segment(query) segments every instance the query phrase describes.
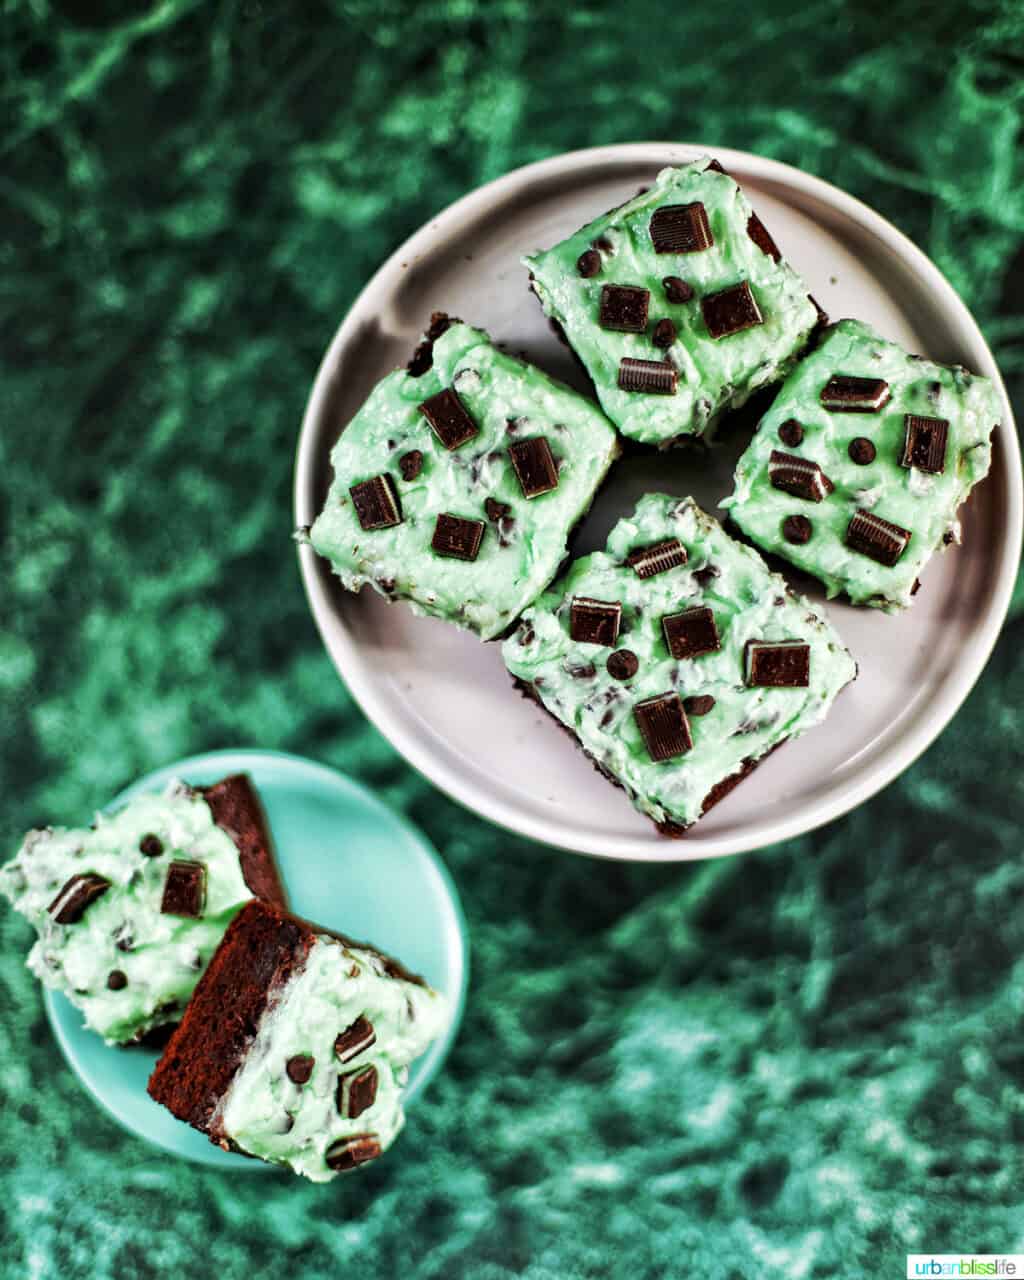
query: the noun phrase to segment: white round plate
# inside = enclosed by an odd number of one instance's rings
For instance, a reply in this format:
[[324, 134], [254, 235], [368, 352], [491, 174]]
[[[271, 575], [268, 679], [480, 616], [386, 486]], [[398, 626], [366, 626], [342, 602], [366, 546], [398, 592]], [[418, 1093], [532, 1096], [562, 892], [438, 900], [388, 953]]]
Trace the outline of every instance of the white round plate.
[[[1016, 574], [1023, 525], [1020, 456], [1010, 407], [1003, 392], [1005, 415], [996, 436], [992, 472], [964, 509], [964, 545], [933, 558], [913, 607], [900, 618], [840, 604], [828, 605], [829, 615], [860, 665], [859, 680], [845, 692], [829, 720], [776, 753], [680, 841], [661, 836], [606, 782], [548, 717], [513, 691], [497, 644], [485, 644], [441, 621], [421, 619], [370, 591], [347, 595], [308, 545], [298, 549], [302, 575], [318, 627], [337, 669], [368, 716], [402, 754], [437, 786], [478, 813], [523, 835], [581, 853], [624, 859], [677, 860], [732, 854], [798, 835], [851, 809], [899, 775], [942, 730], [978, 678], [1002, 624]], [[338, 435], [380, 376], [407, 360], [433, 309], [458, 315], [565, 381], [588, 390], [528, 289], [521, 254], [556, 242], [646, 184], [660, 168], [713, 153], [741, 186], [830, 317], [861, 317], [910, 349], [944, 362], [956, 361], [1002, 384], [991, 353], [965, 305], [926, 256], [877, 213], [824, 181], [780, 163], [718, 147], [644, 142], [569, 153], [519, 169], [461, 199], [424, 226], [385, 263], [356, 300], [324, 357], [306, 409], [297, 455], [294, 515], [299, 526], [312, 524], [330, 484], [329, 452]], [[577, 555], [601, 546], [612, 523], [647, 489], [693, 495], [710, 513], [731, 490], [732, 471], [747, 434], [738, 430], [703, 461], [690, 450], [629, 458], [619, 465], [580, 532]]]

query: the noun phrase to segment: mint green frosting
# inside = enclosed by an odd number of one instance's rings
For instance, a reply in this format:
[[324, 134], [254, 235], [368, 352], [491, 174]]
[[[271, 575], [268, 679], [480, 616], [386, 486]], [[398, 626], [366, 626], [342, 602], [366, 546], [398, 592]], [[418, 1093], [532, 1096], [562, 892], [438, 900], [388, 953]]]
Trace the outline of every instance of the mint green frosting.
[[[787, 738], [801, 734], [824, 718], [837, 694], [856, 674], [856, 665], [830, 624], [802, 597], [790, 594], [783, 578], [769, 571], [757, 552], [731, 539], [693, 500], [654, 494], [642, 497], [633, 514], [617, 522], [603, 551], [579, 559], [524, 617], [502, 651], [511, 674], [532, 684], [544, 706], [575, 734], [586, 751], [625, 788], [638, 809], [656, 821], [687, 825], [699, 818], [704, 800], [713, 787]], [[716, 702], [709, 714], [688, 717], [694, 746], [687, 754], [659, 764], [649, 757], [633, 713], [636, 702], [673, 691], [683, 698], [710, 695]], [[612, 648], [572, 641], [569, 632], [571, 603], [575, 596], [622, 604], [622, 620], [617, 647], [633, 651], [640, 662], [636, 676], [624, 682], [611, 677], [605, 664]], [[750, 640], [806, 642], [810, 647], [809, 688], [753, 688], [746, 686], [745, 647]], [[662, 632], [661, 618], [695, 606], [711, 607], [721, 642], [721, 649], [677, 662], [670, 656]], [[625, 561], [631, 550], [678, 538], [688, 554], [687, 564], [642, 580]], [[705, 569], [715, 575], [704, 586]]]
[[[650, 189], [600, 217], [554, 247], [522, 259], [533, 275], [535, 290], [547, 314], [558, 321], [589, 372], [605, 412], [626, 436], [664, 446], [685, 435], [712, 434], [720, 414], [744, 403], [753, 391], [782, 377], [806, 341], [818, 318], [804, 282], [784, 258], [776, 263], [746, 233], [752, 210], [740, 187], [730, 177], [709, 168], [707, 157], [681, 167], [663, 169]], [[651, 215], [661, 206], [697, 203], [704, 205], [715, 244], [708, 249], [687, 254], [655, 253], [650, 234]], [[749, 284], [765, 323], [717, 340], [710, 338], [701, 313], [701, 298], [744, 281]], [[646, 333], [618, 333], [601, 328], [598, 320], [602, 288], [609, 284], [640, 286], [650, 291], [649, 320]], [[674, 396], [628, 392], [618, 389], [618, 364], [623, 357], [671, 361], [680, 375]], [[602, 252], [602, 269], [595, 277], [583, 278], [576, 267], [579, 257], [601, 239], [609, 245]], [[666, 276], [680, 276], [695, 291], [691, 302], [669, 303], [662, 282]], [[652, 344], [653, 326], [663, 317], [673, 321], [678, 340], [665, 352]]]
[[[745, 533], [766, 550], [779, 554], [823, 581], [830, 597], [844, 591], [853, 602], [893, 610], [910, 604], [914, 585], [937, 546], [961, 538], [956, 509], [991, 466], [990, 436], [1001, 415], [1000, 400], [991, 380], [913, 356], [860, 321], [843, 320], [827, 331], [821, 346], [791, 373], [737, 466], [734, 493], [721, 504]], [[886, 566], [845, 545], [846, 529], [858, 509], [911, 531], [910, 542], [894, 567]], [[899, 465], [905, 441], [904, 414], [949, 420], [944, 472], [933, 474]], [[820, 405], [820, 392], [834, 373], [884, 379], [892, 396], [879, 413], [831, 413]], [[771, 487], [767, 466], [773, 449], [817, 463], [835, 488], [822, 502], [811, 502]], [[802, 514], [812, 521], [812, 538], [803, 545], [790, 544], [782, 535], [783, 520], [791, 514]], [[872, 441], [877, 456], [868, 465], [858, 465], [849, 457], [849, 444], [860, 436]], [[803, 441], [794, 448], [783, 443], [778, 434], [781, 424], [792, 417], [803, 427]]]
[[[497, 350], [481, 331], [456, 323], [433, 344], [433, 367], [418, 377], [397, 370], [383, 379], [342, 433], [332, 453], [334, 481], [323, 511], [309, 532], [313, 547], [328, 559], [346, 587], [356, 592], [367, 584], [393, 599], [405, 599], [415, 612], [447, 619], [488, 639], [499, 635], [551, 580], [565, 555], [569, 531], [587, 510], [619, 447], [612, 427], [592, 403], [533, 367]], [[507, 453], [510, 443], [544, 435], [559, 468], [556, 489], [526, 500]], [[386, 472], [401, 498], [402, 524], [367, 532], [360, 527], [349, 494], [349, 487]], [[453, 388], [480, 430], [478, 435], [453, 451], [443, 448], [417, 406], [445, 388]], [[486, 522], [478, 557], [470, 562], [439, 556], [430, 548], [436, 520], [440, 513]], [[413, 481], [403, 480], [398, 460], [414, 449], [424, 454], [423, 469]], [[508, 505], [511, 515], [498, 523], [488, 520], [484, 505], [487, 497]]]
[[[286, 1166], [314, 1181], [326, 1181], [337, 1175], [326, 1163], [326, 1153], [333, 1144], [352, 1135], [374, 1134], [382, 1150], [390, 1146], [404, 1125], [403, 1094], [409, 1066], [446, 1027], [450, 1013], [445, 999], [434, 990], [387, 975], [379, 956], [321, 934], [312, 947], [304, 964], [276, 993], [260, 1021], [257, 1033], [213, 1118], [236, 1145], [254, 1156]], [[339, 1113], [337, 1094], [339, 1076], [373, 1065], [378, 1075], [375, 1103], [353, 1120]], [[355, 1057], [341, 1065], [333, 1052], [335, 1037], [362, 1016], [372, 1023], [376, 1041]], [[311, 1076], [304, 1084], [294, 1084], [285, 1071], [286, 1062], [296, 1054], [314, 1057]]]
[[[28, 967], [44, 985], [64, 993], [84, 1014], [87, 1025], [111, 1043], [127, 1043], [162, 1023], [177, 1020], [172, 1009], [183, 1009], [235, 913], [253, 896], [242, 877], [236, 845], [215, 823], [204, 799], [175, 782], [163, 794], [138, 796], [113, 816], [98, 815], [94, 830], [51, 828], [29, 832], [15, 857], [0, 869], [0, 892], [33, 924], [39, 937], [28, 955]], [[197, 861], [206, 867], [206, 899], [200, 920], [161, 913], [160, 908], [169, 863], [174, 859]], [[111, 887], [89, 905], [78, 922], [60, 926], [47, 909], [72, 875], [96, 873], [109, 881]], [[141, 854], [139, 841], [151, 833], [163, 842], [164, 852], [155, 858]], [[128, 981], [120, 991], [107, 988], [108, 974], [119, 969]]]

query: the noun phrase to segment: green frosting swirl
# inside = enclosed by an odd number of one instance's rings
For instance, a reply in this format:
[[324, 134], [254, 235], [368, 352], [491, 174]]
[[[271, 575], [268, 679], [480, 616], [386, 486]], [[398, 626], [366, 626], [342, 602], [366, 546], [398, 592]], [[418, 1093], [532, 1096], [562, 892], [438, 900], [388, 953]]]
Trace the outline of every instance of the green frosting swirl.
[[[86, 1024], [111, 1043], [128, 1043], [158, 1025], [177, 1020], [234, 915], [253, 896], [242, 877], [237, 849], [229, 836], [215, 824], [206, 801], [179, 783], [172, 783], [163, 794], [138, 796], [114, 816], [98, 815], [94, 829], [43, 829], [27, 834], [17, 855], [0, 870], [0, 892], [33, 924], [39, 936], [26, 961], [30, 970], [48, 987], [62, 992], [84, 1013]], [[163, 914], [160, 909], [168, 867], [173, 859], [196, 861], [206, 868], [205, 907], [200, 919]], [[86, 872], [101, 875], [111, 887], [89, 905], [76, 923], [58, 925], [47, 909], [69, 879]], [[164, 848], [159, 856], [145, 856], [139, 844], [146, 835], [156, 835]], [[123, 988], [110, 989], [107, 978], [116, 970], [127, 978]]]
[[[532, 684], [543, 705], [576, 735], [586, 752], [625, 787], [637, 808], [658, 823], [690, 824], [700, 816], [704, 800], [715, 785], [788, 738], [796, 736], [823, 720], [837, 694], [856, 674], [855, 663], [828, 622], [816, 614], [807, 599], [790, 593], [783, 578], [769, 571], [757, 552], [732, 540], [694, 501], [654, 494], [642, 498], [632, 515], [617, 522], [604, 550], [575, 561], [566, 574], [523, 617], [518, 628], [502, 647], [507, 667], [514, 676]], [[689, 718], [694, 747], [686, 754], [664, 763], [651, 760], [632, 711], [636, 703], [671, 691], [685, 698], [710, 695], [715, 701], [709, 713]], [[617, 647], [631, 650], [640, 662], [634, 678], [615, 680], [606, 667], [611, 648], [573, 641], [569, 633], [571, 603], [575, 596], [622, 604], [622, 619]], [[810, 646], [809, 688], [750, 688], [745, 681], [745, 648], [750, 640], [804, 642]], [[695, 606], [711, 607], [721, 642], [719, 650], [679, 661], [670, 656], [662, 631], [661, 618]], [[625, 562], [630, 551], [674, 538], [680, 540], [688, 555], [686, 564], [644, 580]]]

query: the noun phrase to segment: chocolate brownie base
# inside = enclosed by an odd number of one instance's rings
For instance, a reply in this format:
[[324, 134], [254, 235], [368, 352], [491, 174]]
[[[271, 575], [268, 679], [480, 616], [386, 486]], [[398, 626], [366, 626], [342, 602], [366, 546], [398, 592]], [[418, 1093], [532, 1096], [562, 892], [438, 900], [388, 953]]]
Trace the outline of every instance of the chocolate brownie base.
[[195, 788], [209, 806], [215, 823], [227, 833], [238, 849], [241, 871], [246, 884], [255, 896], [284, 907], [288, 904], [272, 852], [272, 844], [264, 812], [257, 793], [249, 777], [243, 773], [226, 777], [213, 785]]

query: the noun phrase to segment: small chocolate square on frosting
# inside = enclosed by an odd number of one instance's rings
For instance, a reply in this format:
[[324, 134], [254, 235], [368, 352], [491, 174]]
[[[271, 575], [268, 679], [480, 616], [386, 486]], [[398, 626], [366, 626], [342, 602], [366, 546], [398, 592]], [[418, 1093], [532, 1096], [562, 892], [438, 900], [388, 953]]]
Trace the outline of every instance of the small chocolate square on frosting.
[[427, 420], [440, 443], [449, 451], [456, 449], [478, 434], [478, 427], [453, 389], [447, 388], [419, 404], [419, 410]]
[[668, 760], [689, 752], [693, 745], [691, 733], [682, 701], [677, 693], [670, 692], [643, 700], [634, 706], [634, 716], [651, 759], [656, 762]]
[[656, 253], [661, 254], [673, 253], [686, 254], [707, 250], [713, 246], [714, 241], [704, 204], [700, 201], [682, 205], [665, 205], [656, 210], [650, 219], [650, 235]]
[[941, 474], [944, 470], [949, 424], [947, 419], [908, 414], [904, 416], [905, 440], [900, 462], [904, 468], [912, 468], [932, 474]]
[[399, 499], [390, 476], [386, 473], [351, 487], [349, 491], [360, 526], [367, 531], [377, 530], [395, 526], [401, 523], [403, 518]]
[[687, 561], [687, 551], [677, 539], [669, 539], [661, 542], [632, 550], [627, 557], [627, 563], [641, 579], [649, 578], [673, 568], [685, 565]]
[[622, 608], [620, 601], [610, 602], [576, 596], [572, 601], [570, 611], [570, 636], [574, 641], [611, 647], [617, 643], [621, 620]]
[[336, 1103], [339, 1114], [350, 1119], [357, 1118], [375, 1103], [378, 1084], [378, 1074], [375, 1066], [369, 1065], [339, 1076], [336, 1093]]
[[858, 511], [849, 523], [846, 534], [846, 544], [855, 550], [890, 568], [897, 563], [910, 541], [911, 532], [870, 512]]
[[66, 925], [78, 922], [89, 905], [109, 889], [110, 881], [96, 873], [86, 873], [73, 876], [66, 882], [49, 906], [47, 910], [57, 924]]
[[483, 521], [462, 518], [443, 512], [437, 518], [431, 544], [432, 549], [438, 554], [450, 558], [455, 558], [467, 561], [474, 561], [478, 554], [485, 527]]
[[833, 374], [820, 393], [820, 403], [831, 412], [850, 412], [871, 413], [879, 411], [890, 399], [890, 389], [888, 383], [881, 379], [839, 374]]
[[558, 470], [547, 439], [542, 436], [519, 441], [509, 446], [508, 452], [524, 496], [529, 499], [554, 490], [558, 484]]
[[701, 303], [704, 320], [711, 339], [718, 340], [762, 324], [764, 320], [747, 281], [738, 284], [704, 297]]
[[674, 659], [679, 660], [692, 658], [720, 649], [720, 639], [712, 609], [705, 606], [697, 606], [662, 618], [662, 628], [668, 649]]
[[202, 916], [205, 904], [206, 888], [206, 869], [203, 864], [189, 860], [174, 860], [170, 864], [164, 886], [161, 904], [161, 913], [183, 917], [198, 918]]
[[382, 1149], [376, 1134], [361, 1134], [350, 1137], [339, 1139], [328, 1148], [324, 1155], [325, 1162], [332, 1170], [344, 1172], [351, 1170], [382, 1155]]
[[664, 395], [676, 395], [678, 380], [678, 372], [672, 363], [625, 357], [620, 362], [618, 376], [618, 386], [622, 391]]
[[771, 451], [768, 467], [769, 481], [773, 487], [808, 501], [820, 502], [834, 491], [834, 486], [818, 464], [795, 455], [789, 455], [777, 450]]
[[606, 330], [625, 332], [643, 333], [647, 327], [650, 296], [648, 289], [640, 287], [607, 284], [602, 288], [599, 315], [599, 324]]
[[810, 648], [808, 644], [790, 641], [773, 642], [751, 641], [746, 645], [746, 684], [752, 687], [785, 688], [808, 688], [810, 681]]
[[341, 1063], [348, 1062], [373, 1045], [376, 1041], [375, 1029], [369, 1019], [362, 1015], [335, 1037], [334, 1052]]

